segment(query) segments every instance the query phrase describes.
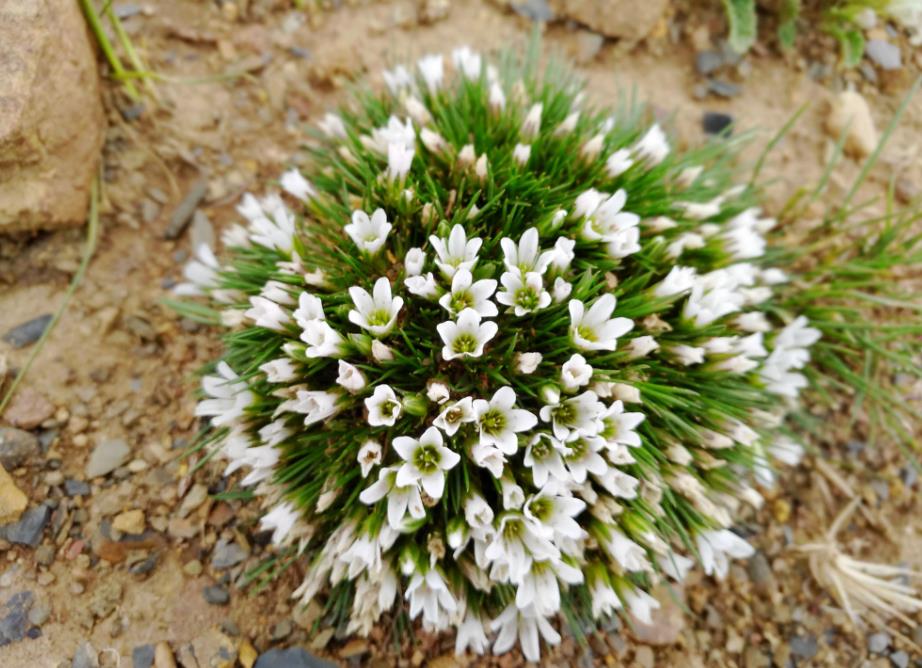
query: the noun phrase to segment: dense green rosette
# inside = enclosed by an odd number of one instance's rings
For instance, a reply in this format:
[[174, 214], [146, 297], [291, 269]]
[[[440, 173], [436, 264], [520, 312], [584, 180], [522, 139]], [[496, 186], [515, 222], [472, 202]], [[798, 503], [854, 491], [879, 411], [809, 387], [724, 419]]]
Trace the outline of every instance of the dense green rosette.
[[776, 288], [789, 282], [764, 238], [775, 222], [759, 215], [753, 188], [733, 184], [733, 147], [724, 140], [684, 154], [671, 151], [666, 135], [635, 106], [599, 111], [585, 101], [570, 73], [551, 67], [540, 73], [508, 58], [495, 68], [469, 49], [457, 49], [449, 72], [440, 55], [422, 59], [416, 77], [402, 67], [385, 73], [389, 95], [360, 95], [350, 108], [322, 120], [306, 176], [291, 170], [280, 179], [285, 195], [246, 196], [238, 209], [249, 223], [225, 233], [226, 265], [200, 247], [179, 293], [207, 295], [221, 305], [227, 350], [214, 375], [206, 376], [198, 414], [209, 417], [230, 472], [241, 467], [269, 510], [261, 521], [279, 545], [301, 554], [309, 566], [299, 598], [323, 597], [363, 635], [402, 598], [429, 629], [456, 628], [458, 650], [485, 651], [495, 630], [494, 652], [506, 651], [518, 640], [528, 658], [539, 657], [539, 636], [553, 644], [559, 637], [552, 624], [558, 612], [579, 627], [624, 608], [644, 620], [658, 604], [647, 592], [661, 579], [681, 580], [696, 557], [709, 574], [725, 575], [728, 558], [748, 556], [751, 546], [729, 529], [740, 503], [760, 504], [755, 485], [771, 485], [775, 462], [796, 463], [802, 451], [783, 426], [806, 380], [801, 372], [820, 333], [776, 304]]

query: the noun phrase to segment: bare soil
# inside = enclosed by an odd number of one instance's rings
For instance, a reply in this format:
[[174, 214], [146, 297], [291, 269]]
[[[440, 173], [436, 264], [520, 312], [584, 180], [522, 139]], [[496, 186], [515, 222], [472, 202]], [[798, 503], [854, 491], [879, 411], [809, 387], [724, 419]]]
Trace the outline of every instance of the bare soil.
[[[114, 84], [105, 88], [109, 122], [104, 159], [104, 200], [101, 237], [88, 274], [23, 385], [47, 398], [58, 412], [39, 429], [51, 439], [43, 458], [13, 472], [16, 481], [33, 503], [58, 498], [58, 510], [44, 539], [57, 555], [50, 567], [37, 564], [33, 549], [0, 544], [0, 603], [17, 591], [30, 590], [53, 609], [39, 636], [0, 648], [0, 667], [53, 668], [69, 660], [85, 638], [104, 653], [104, 665], [128, 665], [133, 647], [166, 640], [186, 666], [210, 666], [221, 642], [258, 647], [301, 645], [349, 665], [519, 665], [521, 657], [452, 658], [452, 638], [389, 638], [382, 627], [369, 640], [369, 649], [334, 638], [318, 643], [303, 627], [316, 612], [293, 611], [288, 597], [299, 577], [295, 567], [262, 592], [232, 590], [229, 606], [208, 605], [201, 591], [228, 573], [234, 581], [244, 565], [216, 573], [208, 563], [218, 538], [236, 539], [256, 561], [264, 548], [251, 532], [256, 518], [242, 503], [203, 501], [182, 518], [178, 508], [200, 483], [213, 492], [223, 489], [220, 464], [209, 464], [190, 477], [190, 462], [178, 456], [194, 436], [194, 371], [221, 349], [214, 333], [179, 318], [161, 303], [189, 254], [189, 233], [174, 242], [162, 239], [172, 211], [202, 174], [209, 182], [201, 209], [218, 229], [236, 220], [233, 205], [245, 191], [260, 192], [298, 157], [305, 123], [345, 100], [350, 81], [368, 76], [375, 86], [382, 66], [465, 43], [484, 51], [524, 44], [534, 28], [529, 20], [481, 0], [451, 3], [447, 16], [423, 24], [415, 2], [388, 1], [321, 12], [299, 11], [279, 3], [251, 1], [246, 13], [192, 0], [148, 4], [124, 22], [152, 69], [164, 76], [139, 115]], [[789, 547], [820, 535], [847, 500], [815, 467], [812, 456], [801, 469], [789, 473], [761, 513], [744, 521], [771, 572], [740, 562], [723, 583], [696, 576], [684, 588], [685, 616], [670, 617], [679, 630], [673, 645], [642, 643], [630, 628], [592, 637], [589, 653], [570, 639], [546, 657], [545, 665], [767, 666], [772, 665], [888, 666], [894, 649], [921, 658], [920, 638], [898, 624], [889, 627], [893, 645], [882, 655], [869, 654], [867, 636], [885, 626], [856, 629]], [[605, 102], [631, 90], [671, 121], [683, 143], [705, 142], [700, 120], [704, 111], [723, 111], [757, 136], [745, 156], [751, 159], [802, 104], [810, 105], [801, 120], [770, 157], [764, 172], [771, 181], [766, 209], [775, 214], [796, 189], [817, 181], [833, 145], [823, 128], [829, 95], [849, 82], [864, 90], [879, 129], [885, 127], [919, 68], [918, 57], [872, 86], [855, 73], [833, 73], [819, 81], [807, 75], [808, 56], [782, 56], [766, 48], [747, 57], [739, 97], [697, 99], [693, 44], [719, 37], [722, 27], [716, 15], [684, 13], [665, 23], [640, 45], [606, 41], [594, 55], [583, 27], [558, 22], [544, 30], [543, 47], [575, 59], [593, 98]], [[887, 442], [848, 449], [844, 444], [864, 438], [860, 420], [851, 428], [845, 415], [833, 421], [816, 453], [866, 498], [868, 511], [845, 531], [842, 543], [854, 554], [922, 569], [918, 488], [904, 484], [906, 462]], [[83, 232], [65, 231], [33, 238], [0, 240], [0, 331], [55, 310], [79, 259]], [[879, 197], [892, 177], [922, 185], [922, 101], [915, 99], [862, 194]], [[66, 498], [48, 474], [83, 480], [87, 457], [98, 442], [123, 437], [132, 449], [132, 465], [93, 483], [90, 497]], [[131, 508], [143, 509], [148, 530], [139, 541], [122, 541], [110, 531], [112, 517]], [[848, 159], [834, 175], [828, 198], [839, 198], [860, 167]], [[23, 365], [30, 350], [0, 345], [11, 369]], [[816, 641], [816, 656], [801, 655], [797, 638]], [[157, 562], [149, 573], [131, 573], [151, 555]], [[295, 616], [291, 632], [274, 626]], [[195, 665], [184, 647], [191, 644], [198, 659]]]

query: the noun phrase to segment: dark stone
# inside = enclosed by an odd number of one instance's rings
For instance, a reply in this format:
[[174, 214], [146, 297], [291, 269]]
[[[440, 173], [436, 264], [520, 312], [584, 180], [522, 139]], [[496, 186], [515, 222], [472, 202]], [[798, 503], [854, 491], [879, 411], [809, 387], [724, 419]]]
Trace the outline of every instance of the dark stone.
[[714, 72], [723, 66], [725, 62], [722, 54], [717, 51], [710, 50], [706, 51], [698, 52], [695, 57], [695, 65], [698, 72], [703, 75], [708, 75]]
[[155, 653], [155, 649], [154, 645], [148, 644], [135, 647], [132, 652], [132, 668], [151, 668], [153, 665]]
[[124, 120], [130, 122], [138, 119], [145, 113], [145, 105], [142, 103], [138, 103], [122, 108], [119, 110]]
[[88, 496], [91, 490], [90, 486], [87, 482], [73, 479], [67, 479], [64, 483], [64, 489], [65, 493], [68, 497], [81, 496]]
[[129, 568], [129, 572], [135, 575], [146, 575], [153, 571], [158, 562], [158, 554], [152, 554], [141, 562], [134, 564]]
[[8, 471], [18, 468], [34, 455], [38, 454], [40, 447], [39, 439], [29, 432], [11, 427], [0, 427], [0, 464]]
[[10, 542], [35, 547], [39, 542], [44, 528], [50, 519], [51, 509], [45, 505], [39, 505], [26, 511], [18, 522], [13, 523], [0, 527], [0, 537]]
[[195, 211], [207, 192], [208, 184], [208, 179], [203, 177], [195, 181], [183, 199], [173, 212], [170, 222], [163, 234], [164, 238], [168, 240], [175, 240], [180, 236], [190, 222]]
[[306, 48], [297, 46], [293, 46], [288, 50], [293, 56], [297, 58], [306, 60], [311, 59], [312, 55], [310, 51]]
[[918, 472], [913, 464], [905, 466], [901, 471], [901, 477], [905, 486], [910, 488], [914, 486], [918, 479]]
[[334, 664], [314, 656], [302, 648], [293, 647], [285, 649], [272, 649], [260, 655], [257, 659], [254, 668], [336, 668]]
[[553, 20], [555, 16], [553, 11], [546, 0], [526, 0], [510, 4], [510, 6], [517, 14], [536, 22], [548, 22]]
[[719, 112], [714, 112], [708, 111], [703, 114], [702, 121], [702, 126], [705, 133], [711, 135], [716, 135], [724, 133], [728, 136], [732, 133], [733, 116]]
[[212, 553], [211, 566], [216, 570], [226, 570], [242, 562], [247, 556], [247, 551], [242, 548], [237, 542], [225, 539], [220, 539], [217, 543]]
[[0, 647], [22, 640], [26, 635], [30, 626], [28, 619], [28, 614], [34, 602], [34, 597], [31, 591], [23, 591], [15, 594], [9, 598], [0, 613]]
[[208, 603], [214, 605], [227, 605], [230, 599], [230, 595], [226, 587], [219, 585], [212, 585], [204, 587], [203, 591], [203, 596]]
[[52, 319], [52, 314], [45, 314], [17, 326], [11, 329], [4, 335], [3, 340], [11, 345], [15, 348], [23, 348], [35, 342], [42, 336]]
[[712, 79], [708, 81], [708, 89], [711, 93], [720, 97], [729, 98], [738, 96], [741, 92], [741, 86], [737, 84], [717, 79]]
[[811, 659], [816, 655], [818, 648], [817, 640], [815, 636], [811, 635], [795, 636], [791, 638], [789, 642], [792, 656], [807, 660]]

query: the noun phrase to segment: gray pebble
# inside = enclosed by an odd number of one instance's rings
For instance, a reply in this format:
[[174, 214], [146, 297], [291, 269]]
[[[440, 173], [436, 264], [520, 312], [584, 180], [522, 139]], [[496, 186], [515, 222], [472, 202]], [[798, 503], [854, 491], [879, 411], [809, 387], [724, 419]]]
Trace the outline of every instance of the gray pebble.
[[35, 559], [38, 564], [46, 567], [51, 565], [54, 561], [56, 554], [54, 546], [50, 545], [42, 545], [37, 548], [35, 552]]
[[868, 650], [874, 654], [883, 654], [891, 646], [891, 639], [890, 635], [884, 632], [878, 632], [868, 636]]
[[906, 651], [901, 650], [891, 654], [889, 658], [892, 664], [896, 668], [908, 668], [909, 664], [909, 656]]
[[708, 75], [714, 72], [720, 68], [725, 64], [723, 56], [719, 51], [709, 50], [696, 53], [695, 58], [695, 65], [699, 74], [704, 75]]
[[242, 562], [248, 555], [247, 551], [242, 548], [237, 542], [222, 538], [216, 544], [212, 554], [211, 565], [215, 570], [226, 570]]
[[753, 557], [748, 560], [748, 570], [749, 576], [753, 583], [758, 587], [767, 587], [774, 586], [775, 580], [771, 566], [765, 554], [761, 552], [756, 552]]
[[890, 43], [884, 40], [878, 39], [871, 39], [866, 43], [865, 52], [869, 59], [884, 70], [893, 70], [898, 69], [902, 66], [901, 57], [901, 52], [899, 46]]
[[89, 484], [84, 481], [69, 479], [64, 480], [64, 489], [66, 496], [70, 497], [79, 496], [86, 496], [90, 494], [91, 489]]
[[290, 635], [293, 629], [292, 622], [289, 620], [283, 620], [272, 626], [270, 633], [270, 639], [276, 642], [282, 640]]
[[0, 527], [0, 538], [13, 543], [34, 547], [38, 545], [43, 531], [51, 515], [51, 509], [45, 505], [39, 505], [28, 510], [23, 514], [19, 521]]
[[31, 591], [23, 591], [15, 594], [9, 598], [0, 610], [0, 647], [22, 640], [29, 629], [28, 614], [34, 602], [34, 597]]
[[812, 635], [806, 635], [804, 636], [795, 636], [790, 639], [789, 643], [792, 655], [802, 659], [811, 659], [816, 655], [818, 647], [816, 637]]
[[553, 11], [546, 0], [523, 0], [525, 1], [515, 2], [510, 4], [511, 9], [521, 16], [537, 22], [548, 22], [553, 20], [555, 15]]
[[708, 81], [708, 90], [715, 95], [726, 98], [730, 98], [738, 96], [741, 92], [741, 88], [738, 84], [716, 79], [712, 79]]
[[220, 585], [211, 585], [205, 587], [203, 590], [203, 596], [208, 603], [214, 605], [226, 605], [229, 603], [230, 597], [228, 590], [224, 587]]
[[254, 668], [335, 668], [335, 664], [316, 657], [303, 649], [293, 647], [285, 649], [272, 649], [260, 655], [257, 659]]
[[37, 601], [32, 607], [28, 615], [28, 622], [34, 626], [42, 626], [49, 618], [51, 614], [51, 605], [43, 601]]
[[131, 454], [131, 450], [123, 439], [111, 439], [102, 442], [95, 448], [90, 457], [85, 470], [87, 478], [91, 479], [109, 474], [127, 461]]
[[22, 465], [31, 457], [40, 451], [40, 443], [38, 438], [29, 432], [10, 427], [0, 427], [0, 463], [8, 472]]
[[97, 652], [93, 646], [88, 642], [83, 642], [78, 648], [74, 656], [71, 664], [71, 668], [98, 668], [99, 665], [97, 657]]
[[11, 345], [15, 348], [23, 348], [37, 341], [42, 335], [52, 320], [52, 314], [45, 314], [21, 324], [11, 329], [3, 336], [3, 340]]
[[153, 666], [155, 654], [155, 649], [154, 645], [149, 644], [136, 647], [132, 650], [132, 668], [150, 668]]
[[190, 221], [197, 207], [207, 193], [208, 182], [207, 178], [202, 177], [193, 183], [186, 195], [176, 208], [171, 217], [170, 222], [163, 234], [164, 238], [168, 240], [173, 240], [178, 238], [182, 233]]

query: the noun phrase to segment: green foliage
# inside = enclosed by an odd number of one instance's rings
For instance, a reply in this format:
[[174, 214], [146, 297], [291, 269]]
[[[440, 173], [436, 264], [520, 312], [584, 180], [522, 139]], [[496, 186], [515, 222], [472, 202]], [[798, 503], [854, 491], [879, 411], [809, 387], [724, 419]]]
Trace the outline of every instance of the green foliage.
[[730, 30], [729, 39], [730, 46], [738, 53], [745, 53], [755, 42], [757, 38], [757, 21], [755, 0], [722, 0], [725, 8]]

